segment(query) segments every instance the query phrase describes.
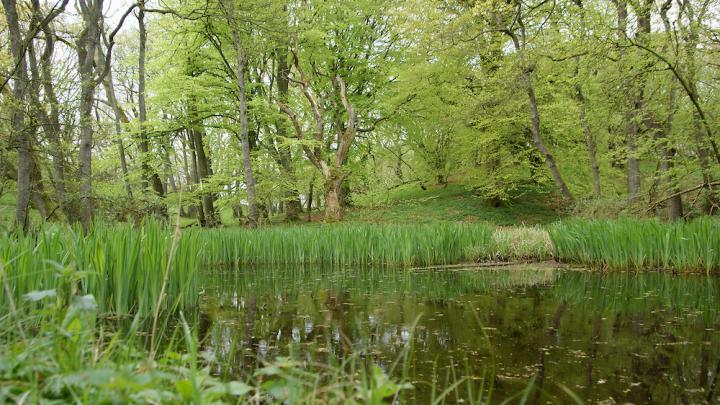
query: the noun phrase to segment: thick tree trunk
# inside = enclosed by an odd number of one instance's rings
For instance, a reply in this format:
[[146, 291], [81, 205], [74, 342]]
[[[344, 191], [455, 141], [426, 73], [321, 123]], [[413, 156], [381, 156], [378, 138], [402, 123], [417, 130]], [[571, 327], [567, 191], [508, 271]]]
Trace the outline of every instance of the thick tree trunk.
[[[575, 97], [578, 104], [578, 111], [579, 119], [585, 138], [588, 155], [590, 161], [593, 180], [593, 186], [594, 196], [597, 200], [601, 198], [601, 182], [599, 168], [597, 163], [595, 139], [591, 130], [590, 125], [586, 113], [586, 99], [584, 95], [582, 85], [580, 81], [580, 68], [581, 56], [575, 58], [576, 65], [574, 74], [575, 82]], [[581, 38], [586, 41], [587, 36], [587, 32], [584, 5], [579, 0], [576, 4], [581, 8], [580, 17], [582, 33]]]
[[325, 193], [324, 197], [325, 203], [324, 220], [327, 222], [336, 222], [342, 220], [342, 209], [340, 196], [341, 194], [341, 182], [337, 179], [332, 179], [325, 182]]
[[633, 113], [628, 117], [629, 121], [626, 134], [627, 152], [627, 185], [628, 195], [631, 200], [637, 197], [640, 191], [640, 170], [639, 161], [637, 155], [638, 152], [637, 143], [640, 130], [639, 127], [635, 121], [635, 116], [642, 108], [641, 100], [637, 99], [634, 104]]
[[92, 157], [93, 137], [94, 133], [92, 111], [96, 84], [94, 64], [96, 51], [99, 46], [100, 26], [101, 21], [103, 0], [90, 1], [80, 0], [79, 4], [84, 21], [84, 31], [77, 43], [77, 50], [81, 83], [80, 110], [80, 145], [79, 150], [80, 198], [80, 219], [84, 232], [88, 233], [93, 218], [94, 204], [92, 193]]
[[[199, 172], [199, 167], [194, 138], [195, 129], [191, 129], [187, 131], [187, 140], [190, 150], [190, 155], [192, 166], [191, 176], [188, 180], [193, 185], [189, 188], [194, 191], [197, 186], [202, 187]], [[204, 214], [202, 196], [200, 202], [196, 206], [199, 224], [203, 227], [207, 226], [206, 218]]]

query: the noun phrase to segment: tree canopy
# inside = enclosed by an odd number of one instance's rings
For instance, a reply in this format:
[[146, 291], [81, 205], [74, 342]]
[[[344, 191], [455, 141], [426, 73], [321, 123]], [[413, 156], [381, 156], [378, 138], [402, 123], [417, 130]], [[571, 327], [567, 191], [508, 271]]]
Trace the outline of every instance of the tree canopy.
[[23, 229], [44, 221], [79, 222], [88, 230], [94, 220], [138, 220], [146, 216], [166, 217], [172, 209], [208, 228], [222, 223], [225, 211], [252, 228], [281, 213], [288, 221], [302, 220], [304, 211], [319, 210], [326, 221], [341, 221], [345, 209], [370, 196], [401, 186], [440, 187], [454, 182], [493, 204], [513, 203], [533, 191], [579, 210], [593, 211], [602, 206], [671, 219], [716, 213], [720, 199], [720, 152], [717, 145], [720, 59], [720, 3], [716, 0], [542, 0], [533, 2], [484, 0], [344, 0], [334, 1], [140, 0], [121, 7], [104, 0], [78, 0], [76, 8], [66, 0], [56, 2], [4, 0], [0, 25], [0, 199], [14, 201], [15, 227]]

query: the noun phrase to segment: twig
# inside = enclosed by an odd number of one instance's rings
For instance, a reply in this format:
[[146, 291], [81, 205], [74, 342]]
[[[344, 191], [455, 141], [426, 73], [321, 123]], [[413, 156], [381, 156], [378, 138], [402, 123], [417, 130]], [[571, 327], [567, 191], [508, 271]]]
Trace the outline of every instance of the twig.
[[155, 356], [156, 352], [155, 342], [157, 329], [157, 324], [159, 317], [161, 305], [165, 297], [165, 292], [173, 260], [181, 234], [180, 217], [180, 208], [182, 205], [182, 185], [178, 195], [179, 200], [178, 203], [179, 206], [177, 212], [175, 229], [167, 263], [163, 276], [163, 280], [160, 293], [154, 309], [153, 322], [151, 333], [151, 344], [150, 359], [153, 360]]
[[651, 210], [658, 205], [668, 200], [678, 196], [683, 195], [690, 192], [704, 188], [709, 188], [713, 186], [720, 185], [720, 181], [713, 181], [715, 182], [703, 183], [694, 187], [674, 193], [660, 200], [653, 202], [647, 210]]

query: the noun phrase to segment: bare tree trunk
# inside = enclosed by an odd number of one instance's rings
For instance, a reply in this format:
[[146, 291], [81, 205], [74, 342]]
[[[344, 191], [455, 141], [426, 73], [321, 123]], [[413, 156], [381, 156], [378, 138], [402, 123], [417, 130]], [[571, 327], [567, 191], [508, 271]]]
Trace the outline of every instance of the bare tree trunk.
[[234, 15], [235, 9], [233, 0], [223, 0], [227, 22], [230, 28], [233, 41], [236, 52], [236, 83], [238, 88], [239, 110], [240, 134], [243, 164], [245, 175], [246, 190], [248, 197], [248, 225], [252, 228], [257, 227], [257, 215], [255, 181], [251, 163], [250, 148], [248, 137], [249, 130], [247, 108], [247, 96], [245, 78], [246, 60], [245, 51], [235, 19]]
[[[681, 12], [688, 20], [688, 24], [680, 24], [679, 26], [685, 39], [684, 52], [686, 58], [687, 74], [686, 82], [691, 98], [697, 100], [699, 99], [699, 92], [697, 86], [697, 75], [696, 71], [697, 67], [695, 55], [699, 40], [698, 27], [698, 19], [692, 6], [689, 2], [685, 1], [677, 3], [681, 5]], [[703, 119], [698, 109], [695, 109], [692, 114], [693, 122], [693, 131], [696, 143], [696, 150], [703, 177], [703, 181], [709, 186], [703, 199], [703, 212], [707, 214], [712, 214], [717, 207], [717, 197], [713, 195], [715, 188], [711, 185], [714, 181], [710, 167], [710, 158], [711, 152], [703, 133]]]
[[173, 166], [172, 162], [170, 158], [170, 153], [168, 149], [169, 148], [167, 145], [163, 147], [164, 151], [164, 156], [165, 176], [169, 185], [169, 186], [173, 193], [178, 193], [178, 188], [175, 179]]
[[[626, 135], [627, 165], [627, 185], [628, 195], [630, 199], [635, 199], [640, 191], [640, 181], [639, 162], [637, 158], [637, 141], [640, 130], [638, 122], [639, 116], [643, 107], [642, 84], [639, 91], [634, 97], [632, 103], [625, 115]], [[623, 41], [628, 39], [627, 29], [628, 19], [627, 0], [615, 0], [617, 16], [618, 34], [618, 40]], [[620, 68], [620, 75], [625, 76], [625, 70], [621, 61]], [[625, 49], [621, 48], [620, 60], [623, 61], [625, 54]], [[625, 87], [631, 88], [629, 80], [625, 78]]]

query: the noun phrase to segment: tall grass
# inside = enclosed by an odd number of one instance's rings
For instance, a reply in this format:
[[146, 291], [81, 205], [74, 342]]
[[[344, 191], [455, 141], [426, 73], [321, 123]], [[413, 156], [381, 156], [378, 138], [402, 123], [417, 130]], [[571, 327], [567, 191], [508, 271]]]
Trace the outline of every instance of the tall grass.
[[403, 266], [417, 266], [456, 263], [472, 259], [468, 252], [469, 247], [487, 245], [492, 232], [488, 226], [477, 224], [436, 223], [419, 225], [344, 225], [317, 227], [270, 228], [258, 230], [232, 229], [197, 231], [205, 242], [204, 261], [216, 264], [269, 265], [304, 264], [340, 266], [382, 266], [386, 265]]
[[680, 271], [703, 271], [708, 273], [720, 270], [720, 221], [708, 217], [688, 222], [665, 223], [655, 220], [624, 220], [572, 221], [556, 223], [549, 228], [556, 260], [616, 270], [631, 270], [662, 269]]
[[[12, 291], [11, 298], [5, 294], [0, 298], [0, 312], [6, 312], [11, 299], [20, 303], [26, 294], [35, 291], [48, 291], [60, 298], [80, 293], [93, 295], [101, 313], [119, 316], [134, 315], [145, 317], [152, 314], [162, 287], [164, 270], [168, 262], [172, 240], [172, 233], [156, 223], [150, 222], [136, 229], [128, 225], [96, 225], [86, 236], [77, 228], [63, 227], [51, 227], [32, 235], [18, 234], [0, 236], [0, 261], [4, 266], [6, 276]], [[163, 310], [193, 307], [197, 299], [197, 270], [200, 264], [197, 248], [200, 244], [199, 235], [193, 234], [182, 237], [178, 248], [173, 254], [172, 267], [166, 289], [166, 300], [162, 302]]]

